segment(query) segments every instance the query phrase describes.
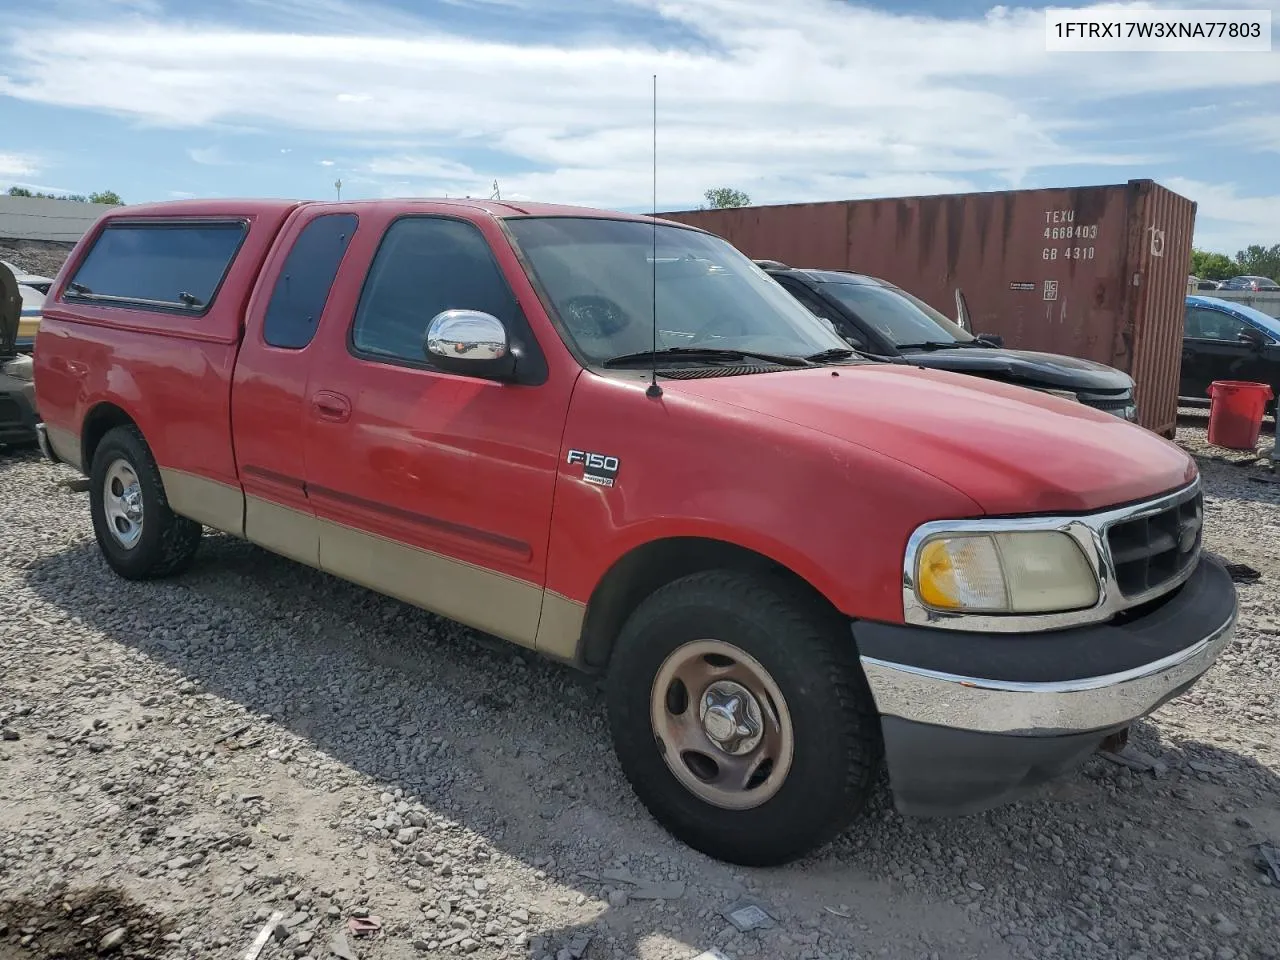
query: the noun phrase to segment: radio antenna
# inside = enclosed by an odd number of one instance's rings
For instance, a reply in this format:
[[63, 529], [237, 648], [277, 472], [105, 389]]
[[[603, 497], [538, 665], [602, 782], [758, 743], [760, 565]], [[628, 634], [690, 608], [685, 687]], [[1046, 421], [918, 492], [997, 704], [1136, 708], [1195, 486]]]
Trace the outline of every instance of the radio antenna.
[[651, 381], [645, 395], [653, 399], [662, 396], [663, 391], [657, 381], [657, 342], [658, 338], [657, 299], [657, 279], [656, 274], [658, 229], [656, 208], [657, 204], [657, 78], [656, 73], [653, 77], [653, 152], [652, 215], [652, 253], [651, 268], [652, 290], [652, 332]]

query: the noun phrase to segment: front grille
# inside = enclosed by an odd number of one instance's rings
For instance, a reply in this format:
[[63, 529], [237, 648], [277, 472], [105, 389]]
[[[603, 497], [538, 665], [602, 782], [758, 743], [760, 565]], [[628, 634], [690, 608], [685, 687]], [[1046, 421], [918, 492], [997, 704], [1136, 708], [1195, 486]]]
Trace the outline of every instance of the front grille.
[[1126, 598], [1137, 597], [1157, 590], [1163, 585], [1175, 580], [1197, 561], [1202, 541], [1203, 513], [1203, 496], [1198, 488], [1187, 491], [1186, 497], [1156, 513], [1119, 522], [1107, 530], [1107, 541], [1119, 589]]
[[1082, 395], [1082, 402], [1097, 409], [1104, 410], [1110, 412], [1121, 410], [1133, 404], [1132, 397], [1113, 397]]
[[0, 395], [0, 424], [8, 424], [21, 423], [23, 419], [20, 406], [12, 397]]
[[1134, 400], [1131, 390], [1109, 392], [1094, 392], [1082, 391], [1077, 394], [1079, 401], [1083, 404], [1120, 417], [1125, 417], [1127, 412], [1134, 404]]

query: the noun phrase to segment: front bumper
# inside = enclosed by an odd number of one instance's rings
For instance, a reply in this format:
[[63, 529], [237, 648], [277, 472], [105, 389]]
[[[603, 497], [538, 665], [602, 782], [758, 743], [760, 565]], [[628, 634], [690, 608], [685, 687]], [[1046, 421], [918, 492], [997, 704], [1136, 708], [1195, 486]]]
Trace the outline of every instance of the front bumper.
[[36, 425], [38, 419], [35, 405], [34, 386], [31, 382], [22, 380], [0, 373], [0, 444], [27, 444], [37, 440]]
[[1206, 554], [1188, 581], [1150, 609], [1139, 608], [1104, 624], [1037, 634], [981, 634], [857, 621], [852, 627], [864, 670], [881, 719], [887, 760], [896, 805], [902, 813], [927, 816], [971, 813], [1008, 802], [1079, 764], [1106, 738], [1184, 691], [1206, 672], [1234, 635], [1237, 593], [1223, 565]]

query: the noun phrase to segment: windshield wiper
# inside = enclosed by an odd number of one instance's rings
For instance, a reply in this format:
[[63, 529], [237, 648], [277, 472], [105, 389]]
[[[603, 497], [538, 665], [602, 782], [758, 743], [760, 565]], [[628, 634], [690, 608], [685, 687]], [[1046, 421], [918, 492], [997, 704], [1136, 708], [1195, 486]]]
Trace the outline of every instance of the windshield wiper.
[[67, 284], [69, 289], [76, 293], [83, 295], [92, 295], [93, 291], [87, 286], [81, 283], [72, 281]]
[[816, 363], [820, 363], [846, 359], [855, 356], [856, 351], [849, 348], [832, 348], [808, 355], [804, 359], [810, 362]]
[[971, 346], [977, 346], [976, 341], [954, 341], [950, 342], [930, 341], [901, 344], [894, 345], [899, 349], [914, 349], [933, 350], [942, 349], [963, 348]]
[[812, 364], [804, 357], [779, 355], [745, 350], [698, 347], [672, 347], [655, 351], [651, 350], [625, 354], [606, 359], [602, 365], [606, 367], [628, 366], [640, 363], [659, 362], [664, 359], [701, 360], [716, 362], [734, 362], [750, 358], [788, 367], [806, 367]]
[[901, 358], [881, 355], [863, 349], [851, 348], [833, 348], [806, 356], [805, 359], [813, 363], [820, 363], [833, 362], [850, 359], [855, 357], [876, 362], [902, 362]]

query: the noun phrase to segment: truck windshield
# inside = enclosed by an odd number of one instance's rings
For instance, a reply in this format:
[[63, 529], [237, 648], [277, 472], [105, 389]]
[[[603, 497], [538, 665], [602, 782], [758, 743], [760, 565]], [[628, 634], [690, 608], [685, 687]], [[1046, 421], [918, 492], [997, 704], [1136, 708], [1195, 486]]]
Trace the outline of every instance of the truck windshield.
[[976, 339], [958, 325], [923, 301], [900, 289], [871, 284], [832, 282], [822, 284], [822, 292], [840, 303], [897, 347], [925, 343], [968, 343]]
[[[848, 345], [731, 245], [711, 235], [678, 227], [658, 226], [654, 258], [654, 226], [638, 221], [557, 217], [508, 219], [506, 225], [579, 352], [594, 364], [653, 348], [656, 291], [657, 350], [689, 347], [746, 351], [802, 358]], [[704, 353], [664, 356], [663, 365], [715, 362]]]

